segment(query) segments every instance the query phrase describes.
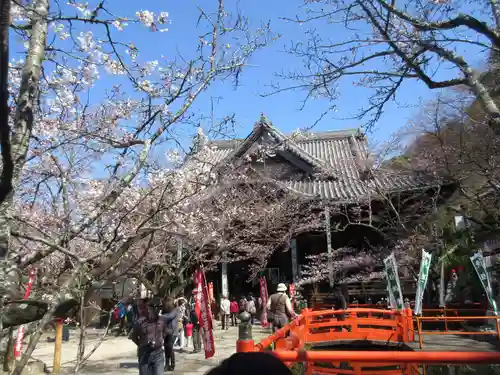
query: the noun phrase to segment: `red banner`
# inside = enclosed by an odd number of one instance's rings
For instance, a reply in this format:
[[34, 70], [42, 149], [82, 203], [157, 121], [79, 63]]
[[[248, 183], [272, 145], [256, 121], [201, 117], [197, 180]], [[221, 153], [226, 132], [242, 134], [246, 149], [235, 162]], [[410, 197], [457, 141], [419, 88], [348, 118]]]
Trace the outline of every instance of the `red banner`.
[[295, 310], [295, 288], [294, 284], [290, 284], [289, 287], [290, 299], [291, 297], [292, 310], [296, 311]]
[[262, 327], [268, 327], [267, 309], [268, 295], [266, 278], [261, 276], [260, 281], [260, 295], [262, 303], [262, 312], [261, 323]]
[[202, 329], [203, 334], [202, 335], [204, 345], [205, 357], [207, 359], [212, 357], [215, 353], [215, 343], [213, 333], [213, 327], [212, 314], [210, 306], [208, 290], [204, 273], [200, 270], [198, 278], [200, 282], [201, 280], [202, 289], [200, 305], [200, 310], [201, 314], [200, 325]]
[[193, 292], [195, 301], [195, 312], [198, 318], [199, 322], [201, 322], [201, 307], [200, 309], [202, 295], [203, 283], [202, 275], [200, 271], [196, 270], [194, 273], [194, 277], [195, 291]]
[[[24, 327], [25, 326], [21, 325], [18, 330], [18, 333], [16, 343], [14, 350], [14, 354], [15, 358], [19, 358], [21, 356], [22, 352], [22, 344], [24, 337]], [[32, 288], [36, 273], [36, 272], [33, 268], [29, 273], [29, 277], [24, 297], [24, 300], [27, 300], [29, 298]]]
[[209, 303], [211, 303], [215, 301], [214, 294], [214, 289], [213, 282], [210, 282], [208, 285], [209, 301]]

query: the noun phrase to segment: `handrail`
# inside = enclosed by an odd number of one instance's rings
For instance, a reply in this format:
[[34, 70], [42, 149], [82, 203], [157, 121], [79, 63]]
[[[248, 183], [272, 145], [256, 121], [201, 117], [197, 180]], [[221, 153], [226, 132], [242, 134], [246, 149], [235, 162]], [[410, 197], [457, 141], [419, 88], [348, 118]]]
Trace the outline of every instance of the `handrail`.
[[500, 353], [496, 352], [492, 353], [486, 352], [423, 352], [401, 351], [300, 351], [291, 351], [277, 350], [272, 353], [285, 362], [312, 362], [317, 361], [332, 362], [336, 361], [341, 362], [360, 362], [383, 363], [445, 364], [500, 364]]
[[[476, 316], [472, 317], [446, 316], [431, 317], [421, 316], [413, 317], [411, 308], [400, 311], [365, 308], [338, 310], [312, 311], [306, 308], [298, 318], [256, 344], [251, 337], [251, 326], [248, 321], [250, 317], [241, 315], [240, 333], [237, 343], [237, 352], [264, 351], [274, 344], [274, 349], [271, 353], [275, 355], [288, 366], [292, 366], [294, 361], [307, 363], [306, 375], [318, 374], [331, 375], [345, 374], [350, 375], [370, 374], [385, 375], [420, 375], [419, 365], [423, 365], [423, 370], [425, 375], [425, 364], [500, 364], [500, 353], [482, 352], [369, 351], [307, 351], [303, 348], [308, 344], [322, 343], [340, 340], [363, 340], [404, 343], [415, 340], [415, 330], [419, 335], [420, 349], [423, 345], [422, 336], [426, 334], [484, 334], [497, 335], [500, 341], [500, 316]], [[483, 320], [494, 319], [497, 326], [497, 332], [467, 332], [455, 331], [439, 332], [422, 330], [422, 321], [449, 321], [454, 322], [468, 320]], [[349, 363], [348, 368], [342, 367], [342, 363]], [[412, 328], [415, 320], [417, 324], [417, 329]], [[337, 317], [343, 314], [343, 320]]]
[[454, 321], [475, 320], [483, 320], [492, 319], [492, 320], [496, 319], [496, 320], [500, 319], [500, 316], [471, 316], [469, 317], [417, 317], [418, 320], [425, 321], [436, 321], [443, 320]]
[[[254, 345], [246, 342], [243, 350], [241, 342], [238, 347], [242, 350], [259, 351], [265, 350], [275, 343], [279, 348], [284, 346], [288, 349], [295, 349], [307, 343], [322, 342], [329, 339], [368, 339], [381, 341], [408, 342], [414, 340], [413, 320], [411, 309], [401, 311], [385, 310], [369, 308], [355, 308], [357, 309], [313, 311], [305, 308], [300, 316], [296, 319]], [[336, 319], [340, 314], [345, 319]], [[332, 330], [338, 331], [334, 334]]]
[[307, 316], [315, 317], [327, 315], [341, 315], [361, 313], [364, 314], [376, 314], [392, 316], [401, 315], [401, 312], [396, 310], [390, 310], [371, 308], [350, 308], [343, 310], [335, 310], [331, 309], [325, 310], [307, 310]]
[[[415, 334], [417, 332], [420, 348], [423, 349], [423, 335], [496, 335], [500, 342], [500, 316], [413, 316], [410, 308], [401, 311], [366, 308], [354, 308], [356, 309], [312, 311], [305, 308], [299, 317], [274, 333], [255, 344], [252, 340], [238, 340], [238, 351], [264, 351], [274, 344], [276, 349], [296, 350], [307, 344], [311, 344], [341, 340], [364, 340], [403, 343], [416, 341]], [[495, 332], [474, 331], [470, 332], [464, 331], [424, 331], [421, 323], [426, 321], [445, 322], [462, 322], [468, 320], [474, 321], [481, 320], [495, 320], [496, 328]], [[414, 321], [417, 326], [414, 330]], [[339, 316], [344, 316], [341, 320]]]
[[[416, 316], [417, 332], [419, 340], [419, 346], [421, 350], [423, 347], [423, 335], [490, 335], [496, 335], [500, 342], [500, 316], [481, 316], [449, 317], [445, 316], [435, 317], [426, 317]], [[456, 322], [462, 322], [467, 320], [495, 320], [496, 331], [491, 332], [487, 331], [448, 331], [448, 329], [445, 331], [424, 331], [422, 328], [422, 321], [444, 321], [446, 325], [447, 321]]]
[[280, 329], [271, 335], [268, 336], [255, 345], [255, 350], [260, 351], [264, 350], [271, 345], [275, 343], [280, 339], [285, 338], [287, 333], [291, 331], [294, 327], [300, 325], [304, 320], [304, 316], [300, 315], [300, 316]]

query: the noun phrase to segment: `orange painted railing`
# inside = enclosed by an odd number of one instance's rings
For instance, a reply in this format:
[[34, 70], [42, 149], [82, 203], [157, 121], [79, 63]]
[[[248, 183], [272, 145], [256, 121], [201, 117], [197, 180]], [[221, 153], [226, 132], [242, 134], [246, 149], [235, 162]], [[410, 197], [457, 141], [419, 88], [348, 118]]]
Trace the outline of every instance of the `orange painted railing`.
[[282, 360], [288, 362], [336, 362], [367, 363], [374, 364], [399, 363], [410, 364], [414, 363], [425, 364], [496, 364], [500, 363], [500, 353], [496, 352], [425, 352], [403, 351], [303, 351], [299, 350], [291, 351], [281, 351], [277, 350], [272, 353]]
[[[251, 338], [237, 341], [237, 352], [265, 351], [274, 346], [273, 353], [291, 367], [295, 361], [305, 363], [307, 367], [306, 374], [310, 375], [315, 373], [324, 374], [367, 375], [371, 374], [392, 375], [413, 375], [420, 374], [419, 365], [438, 363], [449, 364], [500, 363], [500, 353], [462, 352], [361, 351], [303, 351], [306, 345], [319, 343], [335, 345], [335, 342], [364, 340], [379, 342], [407, 343], [415, 341], [416, 332], [422, 349], [422, 335], [453, 334], [488, 334], [500, 336], [499, 317], [477, 317], [445, 316], [429, 317], [423, 316], [413, 317], [411, 308], [402, 311], [361, 308], [356, 309], [315, 311], [305, 309], [298, 318], [256, 344]], [[497, 332], [427, 331], [422, 330], [422, 321], [448, 321], [479, 320], [482, 319], [495, 319]], [[414, 325], [415, 321], [417, 326], [415, 331]]]
[[419, 368], [422, 365], [425, 372], [425, 365], [438, 364], [500, 364], [500, 353], [462, 352], [408, 352], [386, 351], [309, 351], [295, 350], [293, 351], [275, 351], [271, 353], [289, 365], [298, 362], [306, 363], [306, 375], [318, 374], [349, 375], [421, 375]]
[[[484, 316], [486, 309], [480, 308], [458, 308], [442, 307], [444, 308], [423, 309], [421, 317], [452, 317], [458, 318], [453, 321], [455, 323], [463, 323], [471, 316]], [[436, 319], [432, 320], [426, 320], [432, 322], [439, 322], [444, 324], [444, 330], [449, 332], [449, 328], [448, 324], [449, 320], [445, 319]], [[459, 317], [463, 317], [463, 319], [458, 319]]]
[[304, 320], [305, 330], [304, 342], [311, 343], [345, 340], [367, 340], [372, 341], [395, 342], [395, 343], [412, 341], [413, 337], [409, 329], [413, 326], [412, 321], [411, 309], [405, 310], [401, 312], [393, 310], [388, 310], [361, 308], [356, 309], [317, 311], [307, 311], [302, 315]]
[[263, 351], [275, 344], [275, 349], [283, 349], [292, 350], [301, 348], [306, 344], [312, 344], [322, 342], [364, 340], [384, 342], [402, 343], [413, 341], [414, 337], [413, 319], [411, 309], [407, 309], [401, 312], [393, 310], [386, 310], [359, 308], [359, 309], [312, 311], [305, 309], [298, 318], [256, 344], [251, 340], [238, 340], [237, 345], [238, 351]]
[[[423, 347], [423, 335], [428, 335], [493, 335], [497, 337], [500, 342], [500, 321], [499, 323], [500, 316], [483, 316], [451, 317], [441, 316], [439, 317], [416, 317], [417, 334], [418, 336], [420, 349], [424, 348]], [[495, 331], [468, 331], [462, 330], [458, 331], [456, 330], [452, 331], [448, 329], [444, 331], [424, 331], [422, 328], [422, 322], [427, 321], [436, 321], [453, 322], [476, 321], [483, 321], [486, 320], [494, 320], [496, 329]]]

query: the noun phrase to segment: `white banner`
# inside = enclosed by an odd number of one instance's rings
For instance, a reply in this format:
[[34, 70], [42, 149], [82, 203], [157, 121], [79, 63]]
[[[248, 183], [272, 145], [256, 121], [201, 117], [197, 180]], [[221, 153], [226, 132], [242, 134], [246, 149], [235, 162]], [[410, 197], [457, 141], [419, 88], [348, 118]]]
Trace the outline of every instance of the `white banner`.
[[402, 293], [398, 274], [397, 265], [394, 253], [391, 253], [384, 261], [386, 276], [389, 289], [390, 298], [394, 300], [397, 309], [401, 311], [404, 307], [404, 302]]
[[292, 272], [292, 281], [295, 282], [297, 281], [299, 277], [298, 268], [297, 247], [297, 243], [296, 239], [292, 239], [291, 242], [291, 252]]
[[497, 315], [497, 307], [496, 302], [493, 295], [493, 291], [492, 291], [490, 278], [486, 267], [486, 263], [481, 251], [476, 252], [470, 259], [485, 291], [487, 297], [493, 309], [494, 314]]
[[418, 279], [414, 311], [415, 315], [420, 315], [422, 310], [422, 304], [424, 292], [425, 291], [432, 258], [432, 254], [428, 253], [424, 250], [422, 250], [422, 257]]
[[386, 284], [387, 298], [387, 307], [389, 307], [393, 309], [396, 309], [396, 304], [393, 296], [390, 292], [390, 290], [388, 278], [386, 270], [384, 268], [384, 279]]

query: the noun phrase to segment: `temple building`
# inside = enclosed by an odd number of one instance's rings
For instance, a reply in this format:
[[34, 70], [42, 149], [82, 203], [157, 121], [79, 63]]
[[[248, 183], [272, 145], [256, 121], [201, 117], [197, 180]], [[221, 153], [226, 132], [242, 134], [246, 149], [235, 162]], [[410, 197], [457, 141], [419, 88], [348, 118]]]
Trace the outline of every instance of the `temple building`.
[[[292, 283], [299, 280], [308, 255], [319, 254], [348, 246], [364, 251], [368, 247], [390, 245], [391, 241], [398, 233], [394, 220], [398, 214], [405, 215], [405, 220], [418, 219], [419, 211], [415, 207], [415, 202], [425, 202], [435, 196], [437, 190], [442, 194], [446, 191], [441, 184], [437, 184], [422, 176], [402, 175], [387, 169], [375, 168], [369, 152], [367, 137], [357, 129], [334, 131], [300, 133], [285, 135], [274, 126], [263, 114], [246, 139], [222, 140], [206, 140], [212, 149], [210, 162], [222, 171], [229, 166], [235, 167], [244, 163], [251, 163], [252, 168], [274, 179], [287, 189], [302, 196], [305, 205], [316, 207], [318, 214], [325, 218], [325, 227], [311, 232], [298, 234], [291, 240], [289, 248], [278, 250], [269, 260], [265, 272], [271, 293], [278, 282]], [[209, 275], [216, 282], [215, 290], [237, 296], [251, 291], [258, 292], [257, 280], [252, 284], [247, 282], [247, 264], [243, 262], [223, 264], [219, 275]], [[352, 289], [355, 294], [364, 288], [358, 281], [353, 281]], [[264, 160], [253, 157], [261, 148], [267, 150]], [[412, 207], [408, 212], [404, 212], [406, 207]], [[381, 269], [381, 263], [374, 268]]]

